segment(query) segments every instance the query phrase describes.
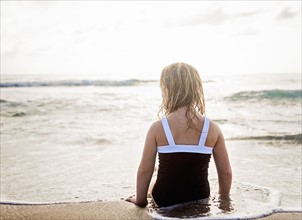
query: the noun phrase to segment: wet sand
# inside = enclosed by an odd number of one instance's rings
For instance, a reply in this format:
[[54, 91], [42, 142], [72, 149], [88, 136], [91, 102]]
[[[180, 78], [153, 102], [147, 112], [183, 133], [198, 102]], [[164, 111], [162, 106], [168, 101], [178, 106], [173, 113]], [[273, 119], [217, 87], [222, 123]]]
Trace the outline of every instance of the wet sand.
[[[110, 202], [91, 202], [58, 204], [42, 205], [10, 205], [0, 204], [0, 220], [15, 220], [19, 219], [32, 220], [48, 220], [53, 219], [62, 220], [89, 219], [148, 219], [153, 219], [147, 214], [147, 210], [144, 208], [140, 208], [130, 203], [123, 201], [114, 201]], [[302, 219], [302, 212], [294, 213], [278, 213], [258, 219], [265, 220], [285, 220], [283, 219], [292, 220], [298, 220]]]
[[269, 216], [263, 218], [259, 218], [259, 220], [301, 220], [302, 218], [302, 213], [300, 212], [287, 212], [285, 213], [279, 213], [273, 214]]
[[95, 219], [153, 219], [148, 216], [146, 209], [142, 208], [139, 208], [132, 204], [124, 201], [117, 201], [115, 202], [98, 202], [76, 203], [57, 204], [45, 205], [0, 205], [0, 212], [1, 220], [7, 219], [14, 220], [20, 219], [41, 220], [56, 219], [56, 220]]

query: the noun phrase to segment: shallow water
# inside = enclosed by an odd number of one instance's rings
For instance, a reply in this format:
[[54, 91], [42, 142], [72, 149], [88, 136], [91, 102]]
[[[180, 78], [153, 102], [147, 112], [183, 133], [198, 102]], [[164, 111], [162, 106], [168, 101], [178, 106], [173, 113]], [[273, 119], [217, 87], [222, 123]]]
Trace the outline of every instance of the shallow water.
[[[1, 141], [1, 189], [0, 202], [48, 203], [117, 200], [127, 197], [135, 192], [135, 181], [136, 171], [140, 158], [145, 135], [150, 124], [157, 119], [156, 115], [161, 96], [157, 80], [113, 80], [109, 82], [91, 78], [82, 82], [79, 76], [75, 79], [60, 78], [54, 83], [44, 84], [54, 79], [28, 76], [21, 79], [10, 76], [7, 81], [24, 87], [4, 86], [1, 79]], [[227, 216], [243, 216], [257, 212], [249, 204], [265, 206], [269, 204], [275, 204], [272, 208], [259, 209], [259, 213], [274, 209], [291, 210], [301, 210], [301, 168], [302, 158], [301, 145], [302, 141], [301, 118], [301, 92], [300, 75], [287, 74], [285, 75], [249, 77], [245, 76], [215, 77], [205, 80], [204, 84], [207, 106], [207, 116], [219, 124], [225, 136], [233, 171], [235, 184], [232, 189], [232, 203], [235, 210]], [[205, 212], [208, 217], [220, 212], [215, 199], [215, 188], [213, 188], [210, 212]], [[274, 197], [265, 190], [281, 192], [282, 198], [279, 205], [270, 202]], [[209, 176], [215, 181], [217, 177], [213, 161], [211, 161]], [[236, 188], [241, 182], [245, 182], [243, 192]], [[269, 200], [261, 201], [257, 198], [261, 195]], [[32, 84], [29, 88], [28, 83], [33, 81], [41, 85]], [[256, 184], [260, 190], [253, 190]]]
[[[281, 193], [275, 189], [256, 186], [250, 184], [233, 182], [233, 189], [229, 199], [221, 199], [218, 194], [213, 195], [208, 199], [182, 204], [172, 206], [163, 208], [157, 208], [152, 204], [149, 205], [148, 210], [150, 215], [156, 219], [169, 219], [173, 218], [186, 219], [190, 218], [199, 219], [234, 219], [253, 218], [263, 216], [274, 212], [279, 205], [281, 200]], [[211, 192], [217, 192], [217, 180], [211, 180]]]

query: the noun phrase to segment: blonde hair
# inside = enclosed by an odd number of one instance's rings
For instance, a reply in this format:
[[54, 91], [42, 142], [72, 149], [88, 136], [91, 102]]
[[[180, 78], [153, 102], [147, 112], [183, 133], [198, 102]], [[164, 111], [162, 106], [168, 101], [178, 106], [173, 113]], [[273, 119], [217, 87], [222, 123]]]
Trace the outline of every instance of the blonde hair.
[[163, 115], [168, 115], [173, 112], [182, 107], [186, 107], [186, 116], [188, 120], [188, 128], [196, 128], [193, 122], [193, 118], [197, 118], [197, 113], [204, 115], [205, 111], [205, 103], [203, 90], [202, 83], [200, 76], [197, 70], [193, 67], [185, 63], [173, 63], [163, 69], [160, 79], [160, 85], [162, 93], [163, 99], [158, 114], [159, 117]]

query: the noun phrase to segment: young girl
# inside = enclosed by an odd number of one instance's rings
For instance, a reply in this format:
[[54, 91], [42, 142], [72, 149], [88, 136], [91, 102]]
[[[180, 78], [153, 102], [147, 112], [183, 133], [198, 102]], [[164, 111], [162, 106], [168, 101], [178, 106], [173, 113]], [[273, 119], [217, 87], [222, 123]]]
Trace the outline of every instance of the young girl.
[[159, 163], [157, 179], [153, 188], [151, 194], [155, 203], [158, 207], [164, 207], [180, 203], [188, 202], [208, 198], [210, 195], [210, 189], [208, 179], [208, 167], [211, 155], [213, 154], [218, 175], [219, 187], [219, 195], [228, 197], [230, 191], [232, 178], [232, 173], [227, 151], [223, 135], [217, 124], [205, 117], [205, 104], [201, 79], [197, 70], [193, 67], [184, 63], [174, 63], [164, 68], [161, 75], [160, 84], [163, 99], [160, 111], [163, 115], [162, 119], [153, 123], [147, 132], [142, 158], [137, 173], [137, 183], [136, 196], [130, 197], [126, 200], [140, 206], [146, 206], [148, 202], [147, 199], [148, 190], [154, 169], [157, 152], [159, 159]]

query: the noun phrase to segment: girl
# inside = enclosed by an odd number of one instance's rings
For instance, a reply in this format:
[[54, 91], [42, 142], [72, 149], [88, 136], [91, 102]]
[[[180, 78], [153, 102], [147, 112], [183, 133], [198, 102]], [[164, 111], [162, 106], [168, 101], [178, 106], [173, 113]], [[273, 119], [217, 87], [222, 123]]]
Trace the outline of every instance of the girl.
[[219, 187], [219, 194], [224, 197], [228, 196], [230, 191], [232, 179], [232, 173], [227, 151], [223, 135], [217, 124], [205, 117], [205, 104], [201, 79], [197, 70], [193, 67], [184, 63], [174, 63], [164, 68], [160, 78], [160, 85], [163, 98], [159, 113], [163, 115], [162, 119], [153, 123], [150, 127], [146, 137], [142, 158], [137, 173], [137, 183], [136, 196], [130, 197], [126, 200], [144, 208], [147, 204], [147, 194], [154, 169], [157, 152], [159, 159], [159, 163], [157, 179], [153, 188], [151, 194], [155, 203], [158, 207], [164, 207], [180, 203], [188, 202], [208, 198], [210, 195], [210, 189], [208, 179], [208, 167], [211, 155], [213, 155], [218, 175]]

